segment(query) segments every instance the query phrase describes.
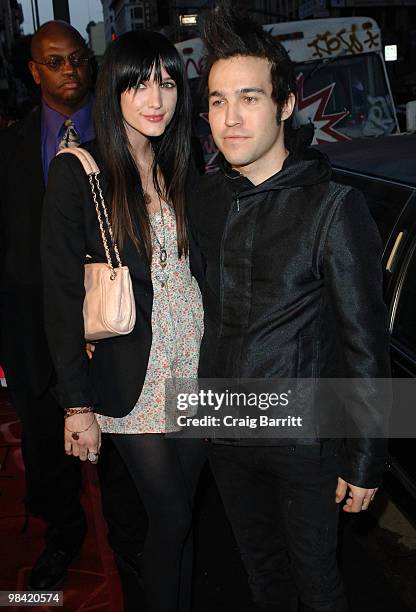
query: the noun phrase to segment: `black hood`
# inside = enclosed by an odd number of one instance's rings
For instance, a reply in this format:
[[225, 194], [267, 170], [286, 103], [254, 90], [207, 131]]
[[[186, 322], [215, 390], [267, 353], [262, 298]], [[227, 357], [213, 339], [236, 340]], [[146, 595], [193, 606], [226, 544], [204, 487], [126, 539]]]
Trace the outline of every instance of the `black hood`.
[[327, 156], [309, 145], [313, 136], [313, 129], [306, 125], [291, 131], [285, 137], [286, 144], [289, 154], [284, 162], [281, 170], [261, 184], [255, 186], [245, 177], [231, 168], [229, 164], [222, 158], [220, 164], [221, 170], [233, 184], [233, 190], [238, 191], [240, 196], [272, 190], [314, 185], [329, 181], [331, 177], [331, 167]]

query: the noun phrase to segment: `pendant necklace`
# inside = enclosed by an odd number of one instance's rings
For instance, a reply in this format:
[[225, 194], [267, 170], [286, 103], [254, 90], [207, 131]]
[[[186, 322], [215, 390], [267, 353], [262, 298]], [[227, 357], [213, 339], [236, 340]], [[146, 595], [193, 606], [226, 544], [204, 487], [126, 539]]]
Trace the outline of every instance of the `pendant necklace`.
[[163, 232], [163, 242], [160, 241], [154, 228], [152, 224], [149, 219], [150, 227], [159, 248], [159, 261], [161, 270], [156, 271], [155, 275], [163, 287], [165, 286], [168, 280], [169, 275], [166, 269], [168, 256], [166, 246], [166, 234], [164, 214], [160, 196], [158, 196]]
[[[168, 256], [166, 246], [166, 235], [164, 214], [160, 196], [157, 194], [158, 198], [163, 231], [163, 242], [161, 242], [149, 218], [149, 225], [159, 248], [159, 262], [161, 269], [156, 271], [155, 275], [157, 279], [161, 284], [162, 288], [167, 284], [169, 274], [166, 269]], [[147, 190], [149, 180], [150, 170], [148, 171], [145, 190], [142, 187], [142, 192], [145, 205], [148, 209], [152, 201], [152, 198]]]
[[143, 190], [143, 186], [142, 189], [142, 193], [144, 202], [147, 208], [148, 207], [149, 207], [151, 203], [152, 199], [149, 193], [148, 192], [148, 188], [150, 173], [152, 168], [151, 164], [147, 173], [146, 178], [146, 186]]

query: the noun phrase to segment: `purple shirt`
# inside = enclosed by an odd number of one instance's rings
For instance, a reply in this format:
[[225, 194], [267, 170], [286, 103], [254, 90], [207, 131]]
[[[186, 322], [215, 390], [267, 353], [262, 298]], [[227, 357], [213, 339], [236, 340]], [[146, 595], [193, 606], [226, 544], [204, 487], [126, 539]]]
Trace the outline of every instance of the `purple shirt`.
[[[64, 122], [69, 118], [52, 109], [42, 100], [41, 111], [41, 146], [43, 170], [45, 182], [46, 184], [49, 165], [51, 161], [55, 156], [65, 131]], [[69, 117], [73, 122], [80, 137], [81, 143], [86, 142], [95, 138], [95, 132], [92, 121], [92, 109], [94, 100], [92, 95], [89, 95], [84, 106]]]

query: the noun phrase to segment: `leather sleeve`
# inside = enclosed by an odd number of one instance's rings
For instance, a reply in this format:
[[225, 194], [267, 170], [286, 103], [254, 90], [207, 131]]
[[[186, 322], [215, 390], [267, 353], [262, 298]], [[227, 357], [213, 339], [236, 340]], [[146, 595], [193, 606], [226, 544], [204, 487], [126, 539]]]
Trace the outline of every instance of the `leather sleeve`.
[[58, 399], [62, 407], [86, 406], [95, 404], [88, 381], [88, 362], [85, 349], [83, 314], [84, 288], [84, 266], [86, 250], [83, 212], [88, 192], [88, 180], [79, 161], [73, 155], [57, 156], [50, 164], [47, 189], [44, 202], [41, 241], [41, 252], [44, 286], [44, 299], [45, 327], [57, 378]]
[[194, 158], [191, 158], [188, 171], [186, 183], [186, 203], [187, 225], [189, 237], [191, 261], [190, 261], [192, 274], [197, 280], [201, 290], [204, 284], [206, 264], [200, 246], [198, 227], [199, 227], [198, 208], [200, 205], [200, 198], [199, 189], [201, 185], [202, 177]]
[[355, 379], [357, 383], [347, 384], [347, 392], [343, 395], [346, 420], [346, 433], [344, 459], [340, 476], [350, 483], [361, 487], [372, 488], [379, 485], [382, 477], [387, 451], [387, 440], [383, 435], [390, 405], [389, 389], [382, 380], [379, 384], [376, 379], [390, 379], [389, 339], [387, 309], [382, 297], [382, 246], [379, 233], [361, 193], [352, 189], [337, 207], [327, 233], [323, 259], [324, 282], [335, 318], [342, 363], [342, 376], [347, 379]]

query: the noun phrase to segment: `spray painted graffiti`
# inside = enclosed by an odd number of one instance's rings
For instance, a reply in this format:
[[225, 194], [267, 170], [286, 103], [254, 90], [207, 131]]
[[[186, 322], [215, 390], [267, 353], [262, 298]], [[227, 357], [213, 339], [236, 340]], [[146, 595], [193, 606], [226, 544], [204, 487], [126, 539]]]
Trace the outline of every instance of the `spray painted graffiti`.
[[188, 79], [193, 78], [199, 77], [201, 74], [201, 70], [202, 58], [201, 58], [197, 61], [196, 62], [193, 58], [189, 58], [185, 60], [185, 65], [186, 75]]
[[326, 109], [336, 84], [334, 82], [323, 88], [307, 96], [304, 95], [304, 76], [301, 72], [297, 77], [298, 93], [296, 112], [296, 119], [299, 124], [314, 123], [315, 130], [313, 144], [319, 144], [327, 142], [341, 141], [350, 140], [350, 138], [336, 129], [336, 125], [350, 113], [347, 111], [342, 111], [337, 113], [327, 114]]
[[391, 133], [395, 128], [395, 121], [393, 117], [392, 111], [387, 98], [383, 96], [368, 96], [367, 98], [370, 108], [364, 125], [363, 132], [365, 136], [377, 136]]
[[368, 50], [376, 48], [381, 44], [380, 37], [380, 32], [372, 32], [372, 24], [369, 22], [362, 24], [362, 29], [367, 32], [367, 38], [363, 41], [366, 46]]
[[215, 144], [209, 127], [208, 114], [207, 112], [202, 112], [198, 115], [202, 120], [197, 127], [197, 135], [202, 147], [205, 164], [205, 170], [208, 175], [218, 170], [218, 158], [219, 152]]
[[380, 33], [372, 31], [372, 22], [367, 22], [360, 25], [353, 24], [350, 33], [344, 28], [335, 33], [328, 31], [322, 33], [318, 33], [312, 41], [307, 45], [314, 50], [312, 58], [322, 58], [327, 57], [345, 52], [348, 54], [359, 54], [378, 46]]

